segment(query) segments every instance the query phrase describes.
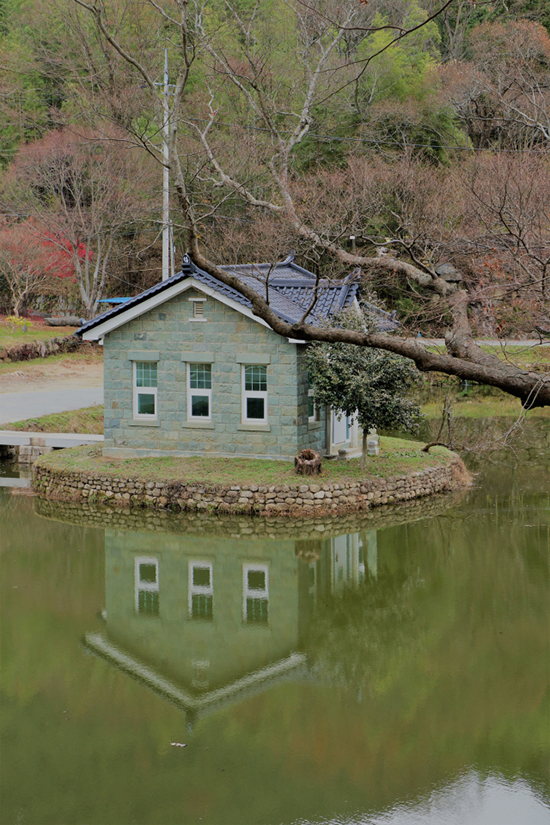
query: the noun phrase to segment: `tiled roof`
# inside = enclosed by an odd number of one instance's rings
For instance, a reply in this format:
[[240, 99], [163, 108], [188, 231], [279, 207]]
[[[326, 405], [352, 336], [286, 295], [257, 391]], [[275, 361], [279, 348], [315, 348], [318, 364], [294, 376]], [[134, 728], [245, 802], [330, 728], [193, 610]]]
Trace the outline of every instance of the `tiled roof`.
[[[284, 321], [292, 324], [300, 321], [313, 300], [317, 277], [288, 259], [275, 267], [269, 264], [255, 264], [228, 266], [222, 266], [264, 297], [266, 293], [266, 278], [268, 281], [268, 298], [271, 309]], [[249, 300], [240, 293], [194, 265], [185, 255], [181, 272], [101, 314], [82, 326], [75, 334], [80, 335], [109, 319], [119, 315], [190, 277], [241, 305], [250, 309], [252, 305]], [[358, 293], [358, 283], [323, 279], [317, 283], [317, 301], [306, 321], [315, 323], [326, 319], [351, 306]], [[380, 329], [394, 329], [396, 324], [391, 315], [375, 307], [370, 307], [380, 320]]]

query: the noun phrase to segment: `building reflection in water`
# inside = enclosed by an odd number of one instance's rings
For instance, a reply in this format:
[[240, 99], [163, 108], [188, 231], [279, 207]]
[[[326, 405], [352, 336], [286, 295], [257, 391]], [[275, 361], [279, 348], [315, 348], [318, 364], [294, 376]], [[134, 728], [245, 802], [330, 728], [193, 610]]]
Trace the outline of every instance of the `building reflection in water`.
[[89, 648], [185, 710], [191, 726], [195, 718], [229, 702], [236, 702], [285, 680], [299, 681], [310, 678], [303, 648], [310, 620], [319, 600], [361, 584], [366, 576], [377, 579], [377, 530], [368, 530], [317, 540], [200, 537], [169, 533], [131, 532], [107, 528], [105, 534], [106, 590], [106, 633], [88, 633], [84, 639]]

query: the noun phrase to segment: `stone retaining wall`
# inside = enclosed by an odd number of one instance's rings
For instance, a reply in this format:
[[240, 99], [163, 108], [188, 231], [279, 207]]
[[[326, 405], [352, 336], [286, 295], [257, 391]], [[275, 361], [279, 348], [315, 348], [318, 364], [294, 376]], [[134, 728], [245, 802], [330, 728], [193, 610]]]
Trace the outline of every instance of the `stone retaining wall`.
[[278, 513], [251, 518], [247, 515], [236, 514], [220, 515], [216, 512], [152, 510], [144, 508], [113, 506], [103, 503], [99, 505], [85, 501], [55, 501], [36, 496], [34, 500], [35, 511], [42, 518], [75, 525], [128, 532], [153, 532], [183, 534], [199, 537], [210, 536], [249, 539], [291, 539], [305, 541], [413, 522], [422, 519], [437, 516], [460, 503], [466, 491], [462, 490], [452, 493], [434, 495], [386, 505], [356, 513], [336, 514], [327, 520], [326, 515], [312, 514], [309, 518], [291, 516]]
[[83, 342], [72, 335], [63, 338], [56, 337], [40, 341], [32, 341], [28, 342], [8, 348], [0, 349], [0, 361], [7, 362], [15, 362], [26, 361], [38, 358], [43, 358], [53, 355], [77, 351], [88, 350], [93, 351], [97, 350], [97, 345], [87, 342]]
[[324, 482], [266, 486], [246, 485], [217, 486], [195, 483], [142, 481], [99, 474], [52, 470], [41, 463], [33, 466], [33, 486], [37, 493], [46, 498], [69, 501], [105, 502], [115, 506], [143, 506], [161, 510], [207, 511], [220, 513], [277, 514], [301, 515], [363, 511], [375, 506], [418, 498], [452, 490], [464, 485], [467, 472], [458, 456], [447, 465], [389, 478], [370, 478], [357, 482]]

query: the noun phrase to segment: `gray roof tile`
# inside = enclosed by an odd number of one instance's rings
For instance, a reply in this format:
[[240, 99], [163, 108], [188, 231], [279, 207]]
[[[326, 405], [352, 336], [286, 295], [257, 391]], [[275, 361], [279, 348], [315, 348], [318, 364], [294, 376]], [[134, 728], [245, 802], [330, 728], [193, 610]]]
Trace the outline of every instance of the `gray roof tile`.
[[[268, 279], [268, 297], [271, 308], [281, 319], [289, 323], [297, 323], [311, 304], [317, 279], [315, 275], [288, 260], [274, 267], [269, 264], [255, 264], [228, 266], [221, 267], [236, 275], [245, 283], [264, 296], [266, 292], [266, 279]], [[251, 309], [251, 303], [246, 297], [196, 266], [185, 256], [181, 272], [101, 314], [82, 326], [75, 334], [80, 335], [107, 320], [125, 312], [174, 285], [191, 277], [241, 305]], [[317, 285], [318, 293], [316, 305], [307, 318], [308, 322], [317, 323], [351, 306], [358, 293], [358, 283], [321, 279]], [[369, 305], [376, 315], [381, 329], [395, 329], [396, 323], [390, 314]]]

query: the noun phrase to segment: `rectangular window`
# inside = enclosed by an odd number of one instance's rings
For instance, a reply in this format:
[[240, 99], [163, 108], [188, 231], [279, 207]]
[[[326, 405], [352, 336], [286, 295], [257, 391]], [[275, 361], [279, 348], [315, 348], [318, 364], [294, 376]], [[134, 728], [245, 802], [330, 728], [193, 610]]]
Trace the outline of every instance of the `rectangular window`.
[[310, 378], [308, 372], [308, 422], [311, 423], [321, 420], [320, 419], [319, 411], [314, 401], [314, 391], [311, 385]]
[[201, 619], [209, 621], [213, 620], [213, 575], [212, 564], [207, 562], [189, 562], [189, 581], [188, 592], [189, 614], [190, 618], [195, 619]]
[[159, 566], [157, 558], [135, 558], [135, 607], [136, 613], [142, 616], [155, 617], [159, 617]]
[[134, 361], [134, 407], [133, 412], [134, 418], [140, 418], [153, 419], [157, 418], [157, 362], [146, 362]]
[[262, 365], [243, 365], [242, 373], [243, 389], [243, 407], [242, 414], [243, 422], [262, 423], [267, 423], [267, 367]]
[[207, 420], [211, 419], [212, 366], [211, 364], [195, 363], [188, 363], [188, 420]]
[[268, 624], [269, 603], [268, 582], [268, 570], [267, 566], [261, 565], [251, 565], [245, 564], [243, 567], [243, 621], [247, 624], [260, 624], [264, 625]]

